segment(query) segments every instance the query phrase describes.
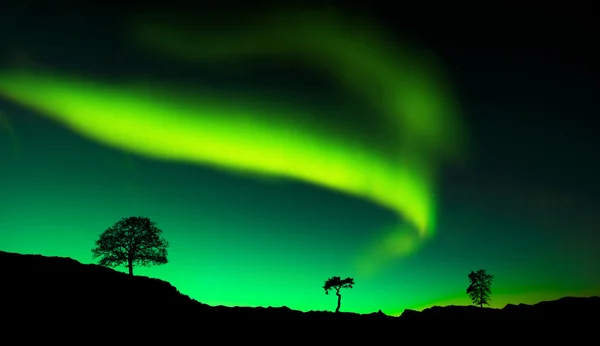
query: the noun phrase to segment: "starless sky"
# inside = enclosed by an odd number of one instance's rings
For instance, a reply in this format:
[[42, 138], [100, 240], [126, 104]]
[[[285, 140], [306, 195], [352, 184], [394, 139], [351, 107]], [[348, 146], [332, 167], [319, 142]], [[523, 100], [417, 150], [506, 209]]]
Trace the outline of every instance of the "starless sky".
[[[91, 250], [99, 234], [124, 216], [146, 216], [155, 221], [170, 244], [168, 265], [135, 269], [136, 274], [164, 279], [203, 304], [235, 306], [285, 306], [300, 310], [333, 310], [336, 298], [323, 294], [322, 283], [331, 276], [354, 277], [356, 286], [343, 292], [342, 311], [400, 313], [406, 308], [419, 309], [434, 305], [470, 305], [466, 292], [468, 272], [482, 268], [494, 275], [491, 307], [575, 296], [600, 295], [599, 208], [600, 143], [595, 125], [600, 108], [596, 99], [600, 80], [591, 41], [586, 40], [588, 25], [583, 19], [566, 25], [539, 12], [534, 16], [518, 16], [483, 8], [454, 16], [429, 15], [374, 7], [366, 9], [344, 9], [348, 15], [364, 18], [390, 35], [386, 45], [433, 56], [458, 106], [465, 146], [458, 160], [440, 160], [433, 185], [435, 230], [420, 246], [378, 265], [375, 271], [364, 270], [364, 251], [384, 228], [398, 219], [391, 211], [360, 194], [304, 179], [278, 179], [220, 167], [226, 157], [233, 166], [245, 158], [223, 149], [215, 152], [214, 163], [166, 160], [95, 139], [27, 104], [29, 99], [43, 99], [46, 90], [32, 82], [27, 98], [16, 102], [8, 79], [0, 80], [0, 250], [68, 257], [92, 264]], [[376, 107], [356, 103], [356, 97], [335, 87], [324, 77], [326, 70], [271, 57], [235, 60], [225, 57], [216, 63], [192, 61], [190, 51], [169, 56], [166, 49], [152, 51], [132, 38], [129, 19], [142, 12], [189, 24], [187, 30], [227, 31], [227, 26], [263, 14], [262, 8], [184, 10], [172, 8], [111, 7], [32, 4], [26, 1], [0, 10], [1, 71], [41, 71], [119, 85], [122, 81], [157, 82], [193, 96], [197, 87], [235, 106], [239, 94], [257, 102], [255, 109], [281, 103], [278, 115], [299, 122], [323, 123], [321, 137], [343, 133], [331, 130], [334, 126], [383, 132]], [[70, 109], [86, 110], [80, 91], [73, 87], [65, 99], [46, 101]], [[240, 139], [241, 147], [254, 145], [275, 132], [275, 126]], [[355, 137], [356, 148], [389, 147], [394, 140], [382, 144]], [[332, 160], [320, 146], [310, 156], [316, 163]], [[166, 141], [156, 145], [176, 151], [187, 149]], [[212, 136], [205, 126], [192, 127], [198, 136]], [[112, 123], [97, 123], [107, 133], [118, 131]], [[75, 116], [93, 123], [91, 112]], [[355, 163], [352, 149], [341, 159]], [[206, 125], [228, 116], [216, 113]], [[301, 108], [307, 118], [289, 115]], [[179, 134], [169, 133], [174, 144]], [[159, 46], [160, 37], [150, 37]]]

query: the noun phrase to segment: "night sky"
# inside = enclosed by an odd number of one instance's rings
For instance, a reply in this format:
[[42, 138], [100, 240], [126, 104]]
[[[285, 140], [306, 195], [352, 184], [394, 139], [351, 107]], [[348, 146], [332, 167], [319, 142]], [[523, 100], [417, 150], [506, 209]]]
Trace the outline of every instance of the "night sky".
[[[324, 295], [323, 282], [331, 276], [353, 277], [357, 285], [343, 291], [341, 311], [368, 313], [381, 310], [389, 315], [436, 305], [469, 305], [467, 273], [482, 268], [494, 276], [491, 307], [577, 296], [600, 295], [600, 228], [599, 137], [597, 133], [599, 73], [588, 21], [547, 15], [541, 10], [529, 16], [514, 14], [510, 9], [472, 8], [455, 16], [426, 13], [421, 9], [339, 8], [346, 24], [339, 26], [326, 15], [300, 11], [300, 7], [205, 8], [201, 9], [122, 7], [53, 5], [37, 6], [26, 1], [0, 10], [0, 251], [70, 257], [84, 263], [92, 263], [91, 250], [100, 233], [125, 216], [145, 216], [155, 221], [170, 244], [167, 265], [136, 269], [136, 274], [164, 279], [200, 303], [231, 306], [285, 306], [302, 311], [335, 309], [335, 297]], [[329, 28], [340, 28], [347, 38], [328, 42]], [[382, 47], [396, 55], [377, 54], [373, 47]], [[302, 49], [294, 50], [296, 40], [309, 42]], [[304, 30], [294, 18], [304, 12]], [[320, 51], [330, 50], [311, 60], [310, 50]]]

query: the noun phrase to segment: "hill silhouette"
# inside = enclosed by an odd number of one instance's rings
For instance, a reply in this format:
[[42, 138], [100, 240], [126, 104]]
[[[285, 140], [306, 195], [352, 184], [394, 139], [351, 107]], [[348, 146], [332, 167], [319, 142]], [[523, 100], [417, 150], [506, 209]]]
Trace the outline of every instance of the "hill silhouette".
[[[163, 331], [179, 330], [178, 335], [187, 332], [192, 333], [189, 328], [225, 325], [231, 328], [253, 325], [276, 326], [278, 332], [295, 333], [296, 338], [332, 331], [332, 325], [344, 326], [344, 333], [336, 332], [336, 340], [352, 340], [361, 335], [395, 337], [418, 326], [430, 328], [452, 324], [461, 325], [465, 328], [483, 323], [522, 328], [526, 325], [548, 326], [550, 322], [575, 326], [574, 322], [591, 322], [600, 307], [600, 297], [577, 298], [569, 297], [533, 305], [508, 305], [501, 309], [460, 306], [432, 307], [421, 311], [405, 310], [401, 316], [389, 316], [380, 312], [371, 314], [339, 313], [320, 311], [301, 312], [284, 307], [238, 307], [210, 306], [199, 302], [181, 293], [168, 282], [141, 276], [133, 276], [93, 264], [84, 264], [69, 258], [19, 254], [0, 251], [0, 266], [2, 270], [2, 282], [0, 291], [2, 316], [10, 316], [10, 321], [3, 324], [7, 331], [10, 325], [24, 325], [34, 330], [40, 326], [77, 326], [84, 322], [88, 329], [95, 325], [115, 326], [120, 329], [138, 325], [155, 326]], [[152, 334], [143, 334], [150, 339]]]

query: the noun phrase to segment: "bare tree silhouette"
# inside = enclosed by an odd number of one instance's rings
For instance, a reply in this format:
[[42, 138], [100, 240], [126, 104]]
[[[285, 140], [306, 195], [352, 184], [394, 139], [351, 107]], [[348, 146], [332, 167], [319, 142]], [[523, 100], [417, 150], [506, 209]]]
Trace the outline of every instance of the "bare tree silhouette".
[[100, 258], [99, 265], [110, 267], [116, 267], [122, 265], [127, 265], [130, 275], [133, 275], [133, 269], [135, 265], [145, 266], [167, 264], [167, 252], [168, 242], [160, 236], [162, 231], [156, 227], [156, 224], [147, 217], [128, 217], [120, 220], [101, 234], [99, 238], [95, 243], [96, 246], [92, 249], [93, 258]]
[[481, 269], [476, 272], [472, 272], [468, 275], [470, 282], [470, 284], [467, 289], [466, 292], [470, 297], [474, 304], [478, 305], [482, 308], [484, 304], [489, 305], [491, 300], [491, 286], [493, 278], [493, 275], [487, 274], [484, 269]]
[[354, 282], [353, 278], [348, 277], [342, 280], [338, 276], [334, 276], [325, 281], [324, 288], [326, 294], [328, 294], [331, 289], [336, 289], [336, 294], [338, 298], [337, 303], [336, 314], [339, 310], [341, 305], [341, 299], [340, 288], [353, 288]]

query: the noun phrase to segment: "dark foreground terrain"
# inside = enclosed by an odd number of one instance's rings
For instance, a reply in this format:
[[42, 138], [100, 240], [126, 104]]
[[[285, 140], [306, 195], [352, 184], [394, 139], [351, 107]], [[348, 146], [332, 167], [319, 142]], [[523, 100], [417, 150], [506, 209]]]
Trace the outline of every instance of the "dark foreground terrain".
[[[322, 312], [318, 311], [302, 312], [285, 308], [264, 308], [208, 306], [180, 293], [173, 285], [161, 280], [129, 275], [96, 265], [85, 265], [68, 258], [0, 252], [1, 283], [0, 294], [0, 312], [4, 318], [1, 324], [4, 334], [17, 333], [26, 338], [37, 338], [66, 340], [81, 335], [81, 342], [92, 343], [94, 338], [115, 338], [122, 341], [129, 336], [140, 342], [164, 340], [167, 336], [171, 341], [186, 336], [210, 335], [221, 340], [210, 344], [227, 344], [236, 339], [257, 340], [272, 344], [282, 335], [286, 335], [286, 343], [309, 339], [318, 344], [325, 338], [340, 341], [370, 338], [371, 342], [391, 338], [398, 340], [420, 336], [425, 340], [452, 340], [458, 338], [469, 344], [470, 336], [486, 334], [491, 338], [510, 335], [516, 338], [528, 335], [538, 342], [569, 334], [573, 338], [596, 337], [600, 297], [578, 298], [569, 297], [533, 305], [509, 305], [502, 309], [481, 308], [470, 306], [431, 307], [420, 312], [407, 310], [400, 316], [388, 316], [380, 313], [364, 314]], [[40, 336], [39, 330], [46, 328], [54, 332]]]

